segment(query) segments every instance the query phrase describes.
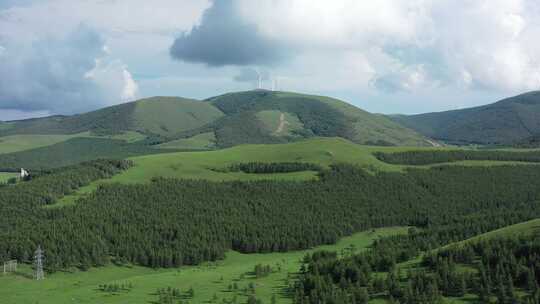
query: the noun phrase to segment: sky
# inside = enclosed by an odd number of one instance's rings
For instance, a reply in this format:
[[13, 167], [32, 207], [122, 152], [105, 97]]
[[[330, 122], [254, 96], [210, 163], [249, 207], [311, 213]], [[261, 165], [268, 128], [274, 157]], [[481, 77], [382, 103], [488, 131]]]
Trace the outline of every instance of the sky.
[[261, 74], [263, 88], [335, 96], [371, 112], [409, 114], [456, 109], [491, 103], [503, 98], [540, 88], [540, 3], [536, 0], [389, 0], [368, 1], [348, 0], [153, 0], [0, 0], [0, 121], [50, 115], [79, 113], [151, 96], [178, 96], [201, 99], [228, 92], [255, 89]]

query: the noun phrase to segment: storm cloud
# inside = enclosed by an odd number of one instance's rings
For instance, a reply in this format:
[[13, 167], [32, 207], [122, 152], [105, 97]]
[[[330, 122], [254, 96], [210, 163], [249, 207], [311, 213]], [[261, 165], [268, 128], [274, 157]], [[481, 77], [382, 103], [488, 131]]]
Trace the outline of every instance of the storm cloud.
[[0, 109], [28, 112], [43, 111], [66, 114], [86, 111], [120, 102], [133, 96], [136, 86], [126, 68], [119, 62], [106, 60], [107, 53], [104, 39], [94, 30], [84, 25], [80, 25], [65, 37], [44, 37], [34, 41], [24, 42], [4, 39], [0, 54]]
[[92, 70], [95, 65], [95, 59], [103, 55], [103, 41], [97, 34], [88, 28], [81, 26], [63, 39], [44, 39], [30, 43], [19, 45], [15, 42], [8, 42], [4, 47], [4, 51], [0, 58], [0, 109], [15, 109], [24, 111], [53, 110], [68, 113], [77, 108], [84, 108], [84, 105], [103, 98], [94, 82], [85, 77], [86, 72]]
[[205, 11], [200, 24], [193, 27], [191, 31], [185, 32], [175, 40], [170, 50], [171, 56], [175, 59], [193, 63], [203, 63], [209, 66], [243, 65], [270, 65], [278, 62], [284, 58], [284, 48], [276, 41], [260, 33], [256, 25], [248, 22], [240, 15], [234, 1], [230, 0], [214, 1], [212, 6]]

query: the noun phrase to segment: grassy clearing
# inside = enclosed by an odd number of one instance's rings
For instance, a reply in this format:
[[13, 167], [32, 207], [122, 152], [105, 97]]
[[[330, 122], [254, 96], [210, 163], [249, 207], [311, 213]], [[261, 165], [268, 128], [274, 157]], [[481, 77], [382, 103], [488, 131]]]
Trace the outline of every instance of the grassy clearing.
[[[216, 294], [219, 304], [223, 298], [230, 299], [236, 295], [239, 303], [245, 303], [246, 296], [242, 289], [250, 283], [255, 283], [255, 295], [266, 303], [270, 303], [271, 295], [276, 295], [277, 303], [293, 303], [284, 292], [288, 275], [291, 279], [299, 268], [299, 261], [305, 254], [314, 250], [326, 249], [340, 252], [352, 246], [358, 250], [366, 249], [378, 237], [407, 233], [407, 227], [391, 227], [358, 233], [352, 236], [344, 238], [334, 245], [319, 246], [311, 250], [298, 251], [285, 253], [253, 254], [243, 254], [236, 252], [228, 252], [224, 260], [197, 266], [184, 267], [177, 269], [151, 269], [137, 266], [129, 267], [110, 266], [91, 269], [86, 272], [69, 272], [52, 274], [43, 281], [34, 281], [23, 275], [14, 275], [0, 276], [0, 298], [2, 303], [32, 304], [37, 303], [43, 304], [82, 303], [151, 303], [159, 298], [153, 294], [158, 288], [177, 287], [184, 293], [192, 286], [196, 294], [190, 303], [207, 303]], [[125, 283], [133, 283], [134, 288], [130, 291], [123, 291], [115, 293], [102, 292], [97, 289], [99, 284]], [[257, 279], [251, 273], [256, 264], [271, 265], [274, 270], [270, 275]], [[228, 291], [228, 285], [235, 282], [239, 287], [239, 291]], [[28, 275], [31, 271], [26, 265], [21, 272]], [[277, 270], [279, 263], [281, 270]]]
[[110, 136], [104, 136], [107, 138], [113, 139], [122, 140], [128, 143], [131, 143], [139, 141], [146, 138], [146, 136], [145, 135], [138, 132], [132, 131], [126, 131], [119, 134], [114, 135]]
[[379, 161], [365, 149], [360, 146], [339, 138], [321, 138], [280, 145], [243, 145], [217, 151], [197, 152], [183, 152], [162, 154], [158, 156], [150, 155], [132, 158], [135, 164], [133, 168], [112, 178], [113, 181], [132, 183], [149, 181], [153, 177], [160, 176], [182, 178], [205, 179], [217, 181], [230, 180], [249, 180], [260, 179], [301, 180], [312, 179], [316, 177], [316, 172], [299, 172], [279, 174], [248, 174], [241, 172], [219, 172], [214, 169], [223, 169], [235, 163], [255, 161], [262, 162], [309, 162], [327, 166], [333, 163], [343, 162], [377, 166], [389, 170], [399, 170], [399, 166], [388, 165]]
[[48, 146], [68, 140], [72, 138], [79, 137], [85, 137], [89, 136], [89, 132], [80, 133], [69, 135], [14, 135], [10, 136], [0, 137], [0, 154], [16, 152], [42, 147]]
[[[75, 205], [75, 202], [79, 199], [95, 191], [99, 185], [99, 183], [91, 183], [90, 185], [84, 186], [80, 188], [75, 192], [69, 195], [64, 196], [53, 204], [44, 206], [46, 208], [58, 208], [62, 207]], [[101, 181], [104, 182], [106, 181]]]
[[[379, 161], [372, 153], [377, 151], [390, 152], [396, 152], [414, 150], [431, 150], [450, 149], [452, 148], [384, 147], [366, 146], [358, 145], [341, 138], [317, 138], [290, 143], [270, 145], [265, 144], [257, 145], [242, 145], [222, 150], [198, 152], [181, 152], [141, 156], [130, 158], [136, 163], [134, 167], [125, 172], [113, 177], [112, 181], [127, 183], [145, 182], [156, 176], [195, 179], [206, 179], [216, 181], [239, 180], [273, 179], [282, 180], [307, 180], [316, 178], [316, 172], [300, 172], [281, 174], [248, 174], [241, 172], [220, 172], [214, 169], [223, 169], [235, 163], [244, 162], [306, 162], [315, 163], [325, 167], [337, 163], [350, 163], [359, 165], [371, 171], [402, 171], [406, 168], [416, 167], [427, 168], [434, 166], [416, 166], [392, 165]], [[483, 166], [516, 164], [527, 165], [531, 163], [517, 162], [483, 161], [464, 161], [451, 163], [451, 165]]]
[[216, 139], [214, 132], [209, 132], [205, 133], [202, 133], [189, 138], [186, 138], [175, 140], [158, 145], [157, 147], [165, 149], [193, 150], [206, 150], [211, 149], [215, 147]]
[[250, 180], [294, 180], [301, 181], [317, 179], [317, 172], [311, 171], [271, 174], [250, 174], [242, 172], [222, 172], [232, 164], [243, 162], [306, 162], [318, 164], [325, 167], [335, 163], [352, 163], [361, 166], [370, 171], [389, 171], [400, 172], [407, 168], [429, 168], [434, 166], [449, 165], [483, 166], [502, 165], [527, 165], [531, 163], [517, 162], [485, 161], [465, 161], [443, 164], [420, 166], [392, 165], [379, 161], [372, 152], [399, 152], [413, 150], [433, 150], [456, 149], [446, 147], [442, 148], [426, 147], [379, 147], [358, 145], [341, 138], [317, 138], [284, 144], [270, 145], [243, 145], [221, 150], [198, 152], [178, 152], [139, 156], [130, 158], [135, 163], [134, 167], [110, 179], [98, 181], [62, 199], [56, 204], [48, 207], [55, 207], [73, 204], [78, 198], [94, 190], [98, 184], [114, 182], [127, 183], [135, 183], [148, 182], [154, 177], [161, 177], [195, 179], [204, 179], [213, 181]]
[[10, 178], [15, 177], [16, 177], [20, 174], [17, 173], [9, 172], [0, 172], [0, 184], [7, 182]]
[[195, 100], [173, 97], [156, 97], [138, 101], [135, 108], [134, 117], [139, 127], [149, 132], [164, 135], [172, 135], [179, 132], [200, 127], [222, 116], [222, 112], [211, 104]]
[[[89, 131], [80, 133], [67, 135], [23, 135], [13, 135], [2, 137], [0, 137], [0, 154], [3, 154], [17, 152], [39, 148], [49, 146], [66, 141], [70, 139], [82, 137], [83, 138], [98, 138], [98, 136], [91, 135]], [[109, 136], [99, 136], [99, 138], [105, 138], [122, 140], [129, 143], [144, 139], [146, 136], [140, 133], [132, 131], [128, 131], [117, 135]]]
[[483, 166], [502, 165], [526, 165], [530, 163], [518, 162], [480, 161], [465, 161], [443, 164], [419, 166], [392, 165], [380, 161], [372, 154], [376, 152], [399, 152], [413, 150], [431, 150], [452, 149], [456, 148], [412, 147], [379, 147], [358, 145], [341, 138], [318, 138], [290, 143], [275, 145], [243, 145], [221, 150], [198, 152], [179, 152], [148, 155], [129, 158], [135, 163], [134, 167], [110, 179], [97, 181], [65, 197], [55, 204], [47, 207], [51, 208], [71, 205], [80, 197], [92, 192], [99, 184], [112, 182], [129, 183], [142, 183], [150, 181], [153, 177], [160, 177], [194, 179], [204, 179], [213, 181], [250, 180], [278, 180], [301, 181], [317, 179], [317, 171], [307, 171], [288, 173], [266, 174], [250, 174], [242, 172], [224, 172], [226, 168], [233, 164], [243, 162], [306, 162], [318, 164], [325, 167], [335, 163], [352, 163], [361, 166], [370, 171], [389, 171], [400, 172], [407, 168], [429, 168], [434, 166], [449, 165]]

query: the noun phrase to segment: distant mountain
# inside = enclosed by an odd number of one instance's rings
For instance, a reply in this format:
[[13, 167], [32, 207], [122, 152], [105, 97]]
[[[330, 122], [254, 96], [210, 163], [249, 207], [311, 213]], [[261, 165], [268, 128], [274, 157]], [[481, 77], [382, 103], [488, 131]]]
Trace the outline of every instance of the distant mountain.
[[400, 115], [388, 116], [393, 120], [408, 128], [415, 130], [423, 135], [437, 140], [455, 144], [509, 145], [522, 144], [530, 140], [535, 142], [540, 136], [540, 91], [533, 91], [483, 106], [459, 110], [413, 115]]
[[203, 100], [196, 100], [173, 97], [154, 97], [73, 116], [56, 116], [0, 123], [0, 137], [11, 135], [32, 134], [83, 134], [83, 136], [107, 136], [117, 139], [122, 138], [122, 133], [131, 132], [128, 137], [142, 139], [142, 143], [166, 148], [187, 149], [202, 149], [227, 147], [247, 143], [282, 143], [310, 137], [342, 137], [357, 143], [377, 145], [429, 145], [425, 138], [417, 133], [396, 123], [384, 116], [369, 113], [342, 101], [326, 97], [274, 91], [256, 90], [226, 94]]

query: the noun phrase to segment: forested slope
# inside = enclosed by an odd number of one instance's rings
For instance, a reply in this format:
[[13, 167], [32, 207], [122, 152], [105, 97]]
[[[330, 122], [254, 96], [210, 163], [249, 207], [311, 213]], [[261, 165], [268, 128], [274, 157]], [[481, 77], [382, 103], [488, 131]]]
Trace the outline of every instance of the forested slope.
[[[416, 226], [423, 229], [405, 242], [410, 245], [387, 256], [392, 261], [414, 256], [420, 251], [463, 239], [507, 225], [540, 216], [540, 171], [535, 166], [465, 167], [440, 167], [428, 170], [412, 170], [406, 173], [381, 173], [373, 175], [353, 166], [339, 165], [322, 172], [319, 181], [293, 182], [227, 182], [189, 181], [159, 178], [148, 184], [121, 185], [117, 184], [99, 186], [96, 192], [81, 199], [75, 206], [52, 209], [42, 207], [83, 182], [75, 183], [70, 175], [56, 173], [10, 187], [0, 188], [0, 215], [6, 220], [1, 223], [0, 236], [5, 241], [0, 244], [0, 259], [14, 258], [28, 262], [37, 245], [41, 244], [48, 252], [47, 268], [51, 271], [73, 266], [85, 268], [92, 265], [102, 265], [111, 260], [119, 262], [126, 261], [153, 267], [169, 267], [222, 258], [225, 251], [232, 249], [244, 252], [259, 252], [282, 251], [306, 248], [319, 244], [331, 243], [346, 235], [373, 227], [404, 225]], [[56, 187], [49, 189], [44, 186], [53, 181]], [[22, 198], [18, 193], [26, 193]]]
[[540, 91], [535, 91], [508, 98], [492, 104], [472, 108], [414, 115], [400, 115], [390, 116], [391, 119], [428, 137], [451, 143], [464, 144], [483, 144], [510, 145], [527, 141], [530, 137], [533, 141], [540, 133]]
[[425, 165], [441, 163], [447, 163], [461, 161], [475, 161], [479, 160], [486, 161], [510, 161], [536, 163], [540, 162], [540, 150], [531, 150], [527, 151], [513, 150], [466, 150], [433, 150], [390, 152], [375, 152], [374, 155], [380, 160], [389, 164], [410, 165]]

